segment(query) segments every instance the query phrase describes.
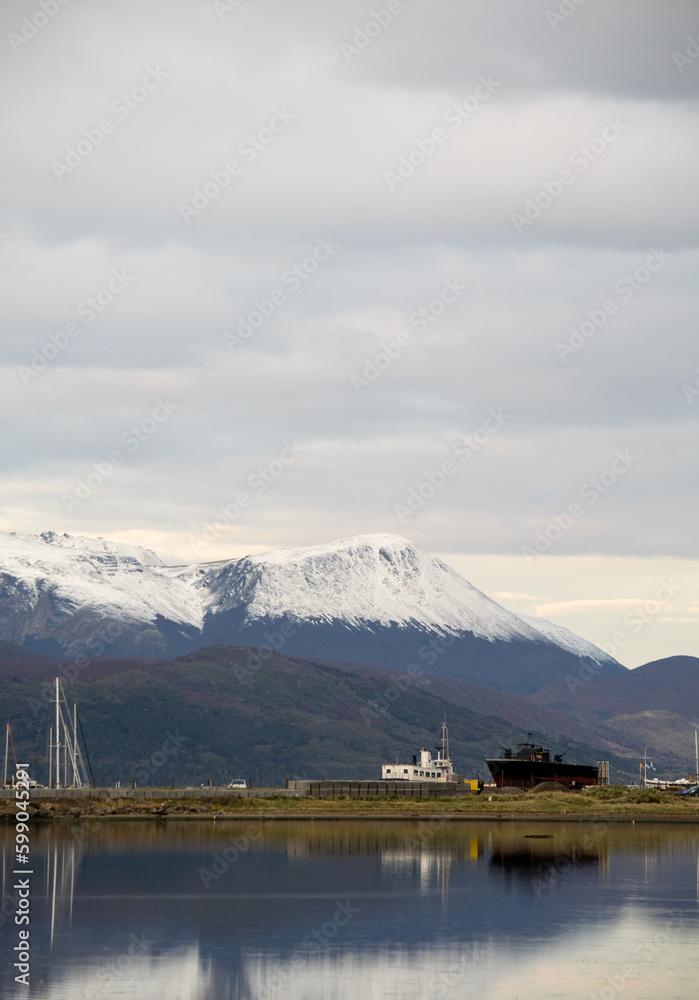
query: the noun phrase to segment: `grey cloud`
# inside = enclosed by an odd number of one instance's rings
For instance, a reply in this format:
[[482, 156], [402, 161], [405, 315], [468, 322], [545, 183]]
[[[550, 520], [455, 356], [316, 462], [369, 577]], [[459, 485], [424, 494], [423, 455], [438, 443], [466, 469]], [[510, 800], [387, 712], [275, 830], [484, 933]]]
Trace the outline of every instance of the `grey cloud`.
[[[9, 139], [0, 215], [4, 332], [0, 347], [1, 412], [14, 429], [4, 442], [2, 504], [6, 526], [32, 530], [193, 532], [292, 436], [308, 449], [229, 531], [247, 545], [303, 544], [360, 531], [400, 530], [435, 550], [515, 553], [621, 449], [635, 447], [643, 459], [563, 536], [555, 552], [676, 553], [692, 552], [697, 409], [681, 390], [696, 378], [697, 60], [680, 71], [671, 58], [699, 28], [697, 4], [587, 0], [554, 29], [545, 16], [552, 2], [450, 3], [412, 0], [359, 56], [347, 61], [341, 48], [372, 15], [372, 4], [246, 0], [221, 21], [209, 2], [70, 4], [0, 69], [3, 132]], [[85, 503], [67, 514], [60, 495], [100, 463], [163, 394], [180, 407]], [[426, 506], [398, 524], [394, 508], [499, 406], [512, 417]], [[24, 385], [18, 371], [75, 317], [77, 306], [123, 266], [137, 276], [121, 295]], [[288, 106], [296, 117], [187, 223], [180, 210], [276, 112]], [[448, 129], [444, 114], [488, 73], [503, 83], [461, 128]], [[117, 124], [62, 181], [51, 166], [106, 114]], [[169, 74], [132, 113], [120, 120], [111, 105], [155, 64]], [[464, 279], [466, 292], [421, 332], [409, 320], [452, 278]], [[310, 253], [320, 236], [338, 242], [339, 250], [294, 290], [281, 276]], [[642, 265], [652, 246], [666, 248], [672, 259], [628, 297], [614, 286]], [[446, 139], [392, 190], [385, 178], [439, 126]], [[249, 321], [280, 288], [285, 298], [240, 344], [228, 347], [222, 335]], [[608, 119], [629, 122], [616, 141], [598, 139], [586, 168], [573, 165], [575, 152], [601, 135]], [[0, 10], [0, 41], [34, 8], [10, 1]], [[384, 368], [384, 356], [405, 330], [413, 337]], [[595, 317], [611, 296], [618, 308], [594, 331]], [[574, 181], [551, 196], [551, 183], [566, 168]], [[520, 233], [511, 219], [532, 203]]]

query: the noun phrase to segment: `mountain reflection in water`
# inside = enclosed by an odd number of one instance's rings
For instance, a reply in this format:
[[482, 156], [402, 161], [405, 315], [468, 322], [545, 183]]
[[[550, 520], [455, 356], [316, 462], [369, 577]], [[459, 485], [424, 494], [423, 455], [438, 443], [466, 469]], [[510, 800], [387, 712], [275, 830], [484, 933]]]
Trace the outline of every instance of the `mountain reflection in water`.
[[[18, 937], [10, 918], [3, 927], [0, 996], [49, 1000], [136, 998], [140, 1000], [283, 1000], [477, 997], [481, 1000], [545, 1000], [550, 997], [606, 997], [612, 988], [628, 999], [696, 996], [699, 832], [689, 824], [638, 824], [331, 821], [249, 821], [81, 823], [32, 826], [32, 983], [30, 989], [14, 984], [12, 949]], [[3, 893], [12, 893], [13, 830], [3, 829]]]

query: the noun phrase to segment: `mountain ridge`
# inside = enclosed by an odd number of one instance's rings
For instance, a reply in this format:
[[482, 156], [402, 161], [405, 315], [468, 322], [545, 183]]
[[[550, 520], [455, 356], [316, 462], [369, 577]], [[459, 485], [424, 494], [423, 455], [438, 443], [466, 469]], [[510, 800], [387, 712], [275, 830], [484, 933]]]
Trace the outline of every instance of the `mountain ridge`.
[[[378, 777], [381, 763], [434, 744], [446, 713], [452, 753], [464, 773], [487, 775], [485, 759], [497, 751], [498, 741], [513, 743], [531, 730], [540, 740], [553, 733], [557, 750], [571, 744], [580, 760], [611, 759], [617, 774], [631, 775], [635, 761], [602, 730], [570, 720], [567, 714], [541, 709], [514, 693], [498, 692], [462, 681], [426, 676], [403, 688], [396, 686], [396, 675], [382, 668], [324, 663], [272, 653], [262, 657], [265, 669], [250, 669], [250, 663], [266, 652], [252, 647], [209, 646], [170, 660], [92, 660], [63, 683], [68, 700], [76, 703], [98, 782], [135, 781], [140, 784], [198, 783], [210, 777], [216, 784], [241, 773], [258, 784], [283, 782], [285, 777]], [[13, 665], [0, 666], [0, 700], [8, 711], [18, 752], [30, 756], [37, 775], [44, 775], [43, 746], [53, 677], [62, 670], [44, 662], [18, 676]]]
[[[77, 702], [98, 780], [136, 780], [140, 783], [169, 782], [176, 775], [187, 783], [239, 773], [254, 775], [256, 781], [277, 782], [287, 776], [373, 777], [381, 762], [432, 744], [446, 713], [459, 767], [474, 776], [501, 743], [512, 745], [531, 734], [556, 753], [571, 745], [570, 759], [580, 762], [610, 761], [613, 781], [631, 782], [638, 776], [638, 760], [647, 752], [660, 776], [681, 777], [691, 771], [694, 751], [694, 726], [675, 712], [654, 710], [652, 701], [601, 720], [538, 704], [517, 694], [460, 680], [428, 675], [400, 675], [381, 667], [289, 657], [254, 647], [210, 646], [170, 659], [87, 659], [79, 664], [42, 657], [17, 665], [17, 648], [0, 644], [0, 700], [11, 721], [18, 752], [31, 756], [39, 770], [54, 676], [62, 677], [68, 701]], [[156, 767], [144, 775], [142, 762], [159, 758], [161, 745], [168, 746], [168, 775]], [[180, 749], [170, 760], [173, 734]], [[650, 674], [663, 670], [648, 664]]]
[[569, 712], [575, 716], [594, 719], [605, 719], [614, 715], [653, 710], [673, 712], [693, 721], [699, 726], [699, 708], [699, 658], [687, 655], [676, 655], [650, 661], [622, 674], [611, 677], [596, 676], [585, 682], [575, 677], [568, 683], [554, 682], [529, 695], [529, 700], [539, 705]]
[[362, 535], [301, 549], [288, 549], [201, 564], [168, 566], [150, 549], [46, 531], [37, 537], [0, 533], [0, 639], [50, 655], [177, 656], [203, 645], [221, 644], [268, 646], [292, 656], [313, 656], [468, 679], [528, 694], [590, 662], [601, 673], [620, 673], [626, 669], [596, 646], [555, 624], [526, 618], [505, 609], [435, 557], [397, 535]]

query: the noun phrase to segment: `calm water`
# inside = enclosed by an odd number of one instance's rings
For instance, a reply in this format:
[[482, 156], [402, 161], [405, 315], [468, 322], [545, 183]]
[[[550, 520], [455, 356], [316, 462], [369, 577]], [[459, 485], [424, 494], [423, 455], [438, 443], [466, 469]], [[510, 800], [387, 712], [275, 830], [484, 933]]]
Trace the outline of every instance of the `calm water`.
[[[448, 823], [434, 828], [405, 822], [150, 822], [34, 826], [31, 910], [31, 986], [15, 985], [12, 955], [18, 932], [10, 917], [2, 927], [0, 994], [3, 998], [185, 1000], [283, 1000], [377, 1000], [381, 998], [477, 998], [483, 1000], [613, 999], [694, 1000], [699, 993], [699, 830], [690, 825]], [[3, 829], [5, 892], [13, 885], [12, 829]]]

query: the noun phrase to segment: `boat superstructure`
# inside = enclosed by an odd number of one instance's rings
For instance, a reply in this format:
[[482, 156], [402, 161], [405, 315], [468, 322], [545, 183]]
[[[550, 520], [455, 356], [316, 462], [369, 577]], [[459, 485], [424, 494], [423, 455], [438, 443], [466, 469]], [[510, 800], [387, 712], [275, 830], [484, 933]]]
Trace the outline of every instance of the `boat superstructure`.
[[412, 755], [412, 763], [401, 763], [397, 760], [392, 764], [382, 764], [381, 779], [391, 781], [397, 780], [446, 783], [461, 780], [462, 776], [455, 773], [449, 750], [449, 739], [446, 721], [442, 725], [442, 739], [441, 746], [434, 748], [438, 754], [434, 757], [429, 749], [421, 748], [418, 754]]
[[517, 744], [515, 750], [498, 744], [503, 752], [503, 757], [487, 759], [487, 764], [497, 787], [518, 787], [529, 788], [544, 781], [551, 781], [566, 785], [572, 788], [578, 788], [588, 785], [596, 785], [600, 783], [600, 766], [573, 764], [562, 760], [567, 750], [552, 756], [549, 750], [532, 741], [532, 734], [528, 733], [528, 741]]

